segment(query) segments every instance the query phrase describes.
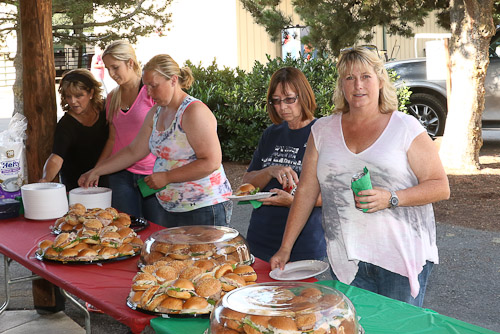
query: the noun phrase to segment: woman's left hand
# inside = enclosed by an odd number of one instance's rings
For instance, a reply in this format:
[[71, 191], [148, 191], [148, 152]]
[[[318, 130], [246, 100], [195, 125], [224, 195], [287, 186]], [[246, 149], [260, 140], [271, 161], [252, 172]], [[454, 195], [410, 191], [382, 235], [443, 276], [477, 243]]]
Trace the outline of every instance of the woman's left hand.
[[274, 188], [269, 191], [278, 194], [267, 198], [260, 200], [263, 204], [264, 205], [281, 206], [286, 207], [290, 207], [293, 201], [294, 196], [283, 190], [275, 188]]
[[390, 191], [382, 188], [374, 187], [373, 189], [365, 190], [358, 192], [359, 196], [355, 196], [356, 207], [362, 209], [368, 209], [367, 213], [372, 213], [388, 208], [391, 195]]
[[167, 172], [156, 172], [144, 178], [144, 180], [149, 187], [153, 189], [160, 189], [167, 185], [168, 183]]

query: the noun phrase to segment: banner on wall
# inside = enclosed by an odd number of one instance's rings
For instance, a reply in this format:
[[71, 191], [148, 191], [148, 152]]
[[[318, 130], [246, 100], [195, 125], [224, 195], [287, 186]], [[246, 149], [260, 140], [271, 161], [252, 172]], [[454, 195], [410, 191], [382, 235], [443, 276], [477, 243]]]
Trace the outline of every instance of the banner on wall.
[[308, 35], [309, 31], [309, 27], [302, 27], [298, 26], [296, 27], [292, 27], [286, 28], [282, 30], [282, 37], [281, 41], [282, 47], [282, 58], [290, 57], [294, 59], [301, 57], [305, 58], [309, 60], [315, 58], [317, 51], [307, 45], [302, 44], [301, 38]]

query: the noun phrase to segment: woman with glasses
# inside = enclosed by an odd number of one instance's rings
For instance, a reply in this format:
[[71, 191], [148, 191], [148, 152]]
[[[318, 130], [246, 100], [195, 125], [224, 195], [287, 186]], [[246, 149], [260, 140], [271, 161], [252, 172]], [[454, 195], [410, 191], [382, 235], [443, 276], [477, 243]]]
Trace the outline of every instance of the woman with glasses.
[[231, 213], [232, 203], [227, 197], [231, 194], [231, 187], [222, 166], [222, 154], [217, 132], [217, 120], [208, 107], [199, 100], [187, 94], [184, 90], [189, 88], [195, 80], [189, 67], [181, 68], [169, 55], [161, 54], [153, 57], [144, 67], [142, 80], [149, 94], [156, 104], [150, 109], [136, 137], [132, 142], [88, 172], [81, 176], [78, 183], [85, 187], [94, 186], [100, 175], [105, 175], [121, 170], [152, 153], [157, 157], [152, 174], [143, 179], [150, 188], [157, 190], [156, 197], [166, 212], [166, 227], [193, 225], [228, 225]]
[[[361, 46], [343, 51], [337, 64], [338, 78], [334, 94], [335, 114], [316, 121], [312, 129], [305, 155], [305, 161], [301, 181], [289, 217], [283, 243], [279, 251], [270, 261], [272, 268], [283, 267], [288, 259], [292, 247], [315, 203], [314, 199], [321, 193], [323, 201], [323, 224], [327, 241], [327, 251], [334, 279], [418, 306], [422, 306], [428, 277], [434, 263], [438, 262], [435, 221], [431, 203], [448, 198], [450, 193], [448, 180], [438, 154], [437, 148], [416, 118], [397, 111], [397, 95], [381, 60], [375, 52]], [[363, 171], [366, 166], [369, 172], [373, 189], [360, 191], [354, 196], [351, 186], [353, 175]]]
[[[267, 110], [271, 120], [274, 124], [265, 130], [246, 173], [243, 177], [243, 182], [251, 184], [263, 191], [277, 194], [261, 201], [263, 205], [253, 210], [247, 234], [247, 239], [252, 254], [261, 259], [267, 261], [279, 250], [291, 204], [294, 198], [295, 187], [299, 182], [306, 145], [311, 128], [315, 121], [314, 114], [316, 107], [315, 96], [306, 77], [300, 70], [290, 67], [285, 67], [275, 72], [271, 78], [267, 95]], [[315, 199], [314, 208], [308, 218], [304, 228], [291, 251], [290, 257], [292, 261], [311, 259], [321, 259], [326, 256], [324, 235], [321, 223], [321, 196], [317, 195]]]

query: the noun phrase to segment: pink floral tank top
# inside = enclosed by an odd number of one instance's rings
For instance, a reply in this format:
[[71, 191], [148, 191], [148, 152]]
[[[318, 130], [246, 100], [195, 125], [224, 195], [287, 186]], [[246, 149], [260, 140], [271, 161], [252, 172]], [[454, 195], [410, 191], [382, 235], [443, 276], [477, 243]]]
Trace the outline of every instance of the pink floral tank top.
[[[218, 169], [211, 174], [199, 180], [168, 184], [165, 189], [156, 194], [157, 198], [164, 209], [170, 212], [185, 212], [227, 201], [227, 196], [231, 195], [231, 186], [226, 176], [222, 164]], [[158, 108], [154, 116], [153, 130], [149, 142], [150, 151], [157, 157], [154, 167], [154, 172], [168, 171], [185, 165], [197, 159], [196, 155], [189, 143], [186, 135], [181, 126], [182, 117], [184, 112], [189, 105], [194, 102], [199, 103], [203, 102], [188, 95], [181, 104], [169, 128], [162, 131], [157, 131], [157, 123], [158, 117], [161, 107]]]

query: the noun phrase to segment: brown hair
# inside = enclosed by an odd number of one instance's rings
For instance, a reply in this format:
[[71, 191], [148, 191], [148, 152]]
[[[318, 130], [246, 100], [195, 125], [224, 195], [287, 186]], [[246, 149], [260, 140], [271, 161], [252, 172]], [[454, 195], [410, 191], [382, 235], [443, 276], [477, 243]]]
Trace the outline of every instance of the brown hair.
[[66, 112], [70, 110], [70, 108], [65, 99], [65, 95], [67, 92], [75, 94], [81, 91], [85, 91], [90, 94], [93, 89], [93, 94], [90, 102], [93, 108], [99, 113], [104, 108], [104, 100], [102, 96], [102, 90], [100, 82], [97, 81], [89, 70], [85, 69], [75, 69], [65, 73], [61, 79], [58, 91], [60, 93], [61, 99], [60, 103], [62, 110]]
[[179, 85], [184, 89], [189, 89], [194, 81], [191, 69], [187, 67], [180, 68], [178, 64], [174, 61], [172, 57], [166, 54], [159, 54], [150, 59], [144, 67], [144, 71], [154, 71], [163, 76], [169, 81], [173, 75], [177, 75]]
[[273, 124], [279, 124], [283, 121], [277, 112], [274, 105], [270, 104], [272, 97], [276, 90], [276, 88], [280, 82], [284, 94], [286, 94], [285, 90], [287, 85], [294, 89], [298, 96], [298, 99], [302, 109], [302, 120], [305, 121], [314, 118], [314, 112], [317, 106], [314, 93], [306, 77], [299, 69], [292, 67], [285, 67], [278, 70], [272, 75], [267, 92], [267, 111]]
[[343, 90], [342, 79], [351, 72], [354, 65], [359, 65], [373, 69], [381, 83], [378, 105], [380, 113], [390, 113], [398, 109], [398, 102], [396, 89], [390, 79], [387, 71], [384, 66], [384, 62], [374, 50], [361, 46], [349, 48], [345, 52], [341, 52], [337, 66], [338, 77], [335, 90], [332, 99], [335, 106], [334, 112], [338, 113], [340, 112], [345, 113], [349, 112], [349, 105], [345, 97]]

